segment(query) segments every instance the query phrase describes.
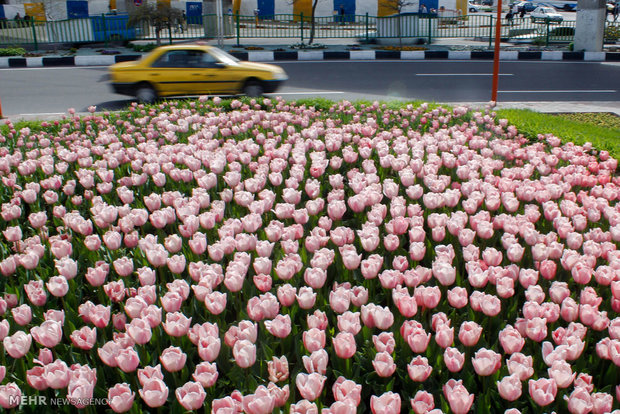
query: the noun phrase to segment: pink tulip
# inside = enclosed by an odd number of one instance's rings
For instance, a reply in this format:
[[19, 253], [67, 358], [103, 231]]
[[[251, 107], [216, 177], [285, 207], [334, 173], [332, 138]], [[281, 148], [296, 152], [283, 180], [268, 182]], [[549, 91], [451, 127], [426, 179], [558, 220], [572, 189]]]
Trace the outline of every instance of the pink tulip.
[[370, 406], [373, 414], [395, 414], [400, 413], [401, 407], [401, 399], [399, 394], [390, 391], [385, 393], [378, 397], [374, 395], [371, 396]]
[[456, 372], [460, 371], [463, 367], [465, 358], [464, 354], [460, 352], [455, 348], [449, 347], [445, 349], [443, 357], [444, 357], [444, 362], [446, 366], [450, 372]]
[[507, 366], [508, 370], [511, 375], [515, 374], [519, 377], [521, 381], [524, 381], [532, 376], [534, 372], [533, 365], [533, 360], [531, 356], [526, 357], [526, 356], [520, 353], [513, 353], [507, 362]]
[[557, 392], [557, 385], [553, 379], [542, 378], [538, 380], [529, 380], [529, 392], [530, 396], [539, 406], [543, 407], [552, 403], [555, 399]]
[[52, 348], [59, 344], [62, 339], [62, 327], [60, 323], [54, 320], [48, 320], [43, 322], [40, 326], [31, 328], [30, 332], [35, 341], [43, 346], [48, 348]]
[[296, 289], [287, 283], [278, 287], [277, 294], [278, 299], [281, 305], [287, 307], [291, 306], [294, 302], [296, 298]]
[[322, 375], [326, 374], [329, 357], [327, 353], [324, 349], [321, 349], [316, 351], [312, 352], [310, 356], [303, 356], [302, 361], [307, 372], [312, 373], [318, 373]]
[[344, 377], [340, 376], [334, 383], [332, 387], [333, 396], [336, 401], [350, 401], [356, 407], [360, 404], [361, 400], [361, 394], [362, 386], [350, 380], [345, 379]]
[[186, 360], [188, 356], [178, 347], [170, 346], [162, 351], [159, 359], [165, 369], [169, 372], [176, 372], [181, 370], [185, 365]]
[[314, 306], [316, 299], [316, 293], [309, 287], [300, 287], [296, 296], [299, 306], [303, 309], [310, 309]]
[[233, 356], [237, 364], [242, 368], [247, 368], [253, 365], [256, 361], [256, 346], [251, 342], [247, 340], [243, 339], [235, 342], [233, 349]]
[[448, 291], [447, 298], [448, 296], [448, 301], [452, 307], [459, 309], [467, 305], [468, 301], [468, 295], [466, 289], [461, 287], [455, 287]]
[[497, 385], [500, 396], [504, 399], [508, 401], [514, 401], [520, 397], [522, 393], [522, 386], [521, 381], [516, 374], [512, 374], [512, 375], [504, 377], [502, 380], [497, 382]]
[[166, 322], [162, 324], [165, 331], [171, 336], [178, 337], [186, 335], [189, 329], [191, 322], [192, 318], [187, 318], [183, 313], [177, 312], [171, 313], [166, 313]]
[[192, 375], [193, 379], [201, 384], [204, 388], [208, 388], [214, 385], [216, 382], [219, 374], [217, 368], [216, 363], [202, 362], [196, 366], [195, 370]]
[[352, 333], [348, 332], [339, 332], [333, 339], [333, 343], [336, 354], [339, 358], [347, 359], [352, 357], [356, 352], [356, 346], [355, 339]]
[[163, 380], [164, 378], [163, 374], [161, 370], [161, 365], [158, 365], [154, 367], [148, 366], [142, 369], [139, 369], [137, 374], [138, 376], [138, 380], [143, 387], [147, 380], [154, 378]]
[[554, 380], [558, 388], [566, 388], [570, 386], [573, 382], [576, 376], [576, 373], [573, 373], [570, 364], [563, 360], [555, 360], [551, 366], [548, 370], [549, 378]]
[[202, 407], [206, 394], [201, 384], [197, 382], [190, 382], [185, 383], [182, 387], [176, 389], [175, 394], [180, 404], [187, 410], [196, 410]]
[[461, 380], [450, 379], [443, 387], [443, 393], [450, 406], [450, 409], [456, 414], [464, 414], [468, 412], [474, 400], [474, 395], [469, 393], [463, 385]]
[[142, 384], [142, 388], [138, 391], [142, 399], [149, 407], [154, 408], [160, 407], [165, 404], [169, 394], [169, 390], [165, 383], [161, 379], [157, 378], [152, 378], [147, 380]]
[[131, 347], [120, 349], [114, 357], [117, 366], [124, 372], [132, 372], [136, 370], [140, 362], [138, 354], [136, 350]]
[[291, 322], [290, 315], [277, 315], [273, 320], [269, 321], [265, 321], [265, 328], [273, 335], [278, 338], [286, 338], [290, 334], [292, 327]]
[[512, 354], [516, 352], [520, 352], [523, 347], [525, 343], [524, 339], [517, 330], [508, 324], [499, 334], [499, 340], [504, 352], [508, 354]]
[[592, 408], [592, 413], [597, 414], [601, 414], [611, 412], [613, 404], [613, 395], [606, 393], [599, 392], [591, 394]]
[[413, 410], [415, 414], [425, 414], [431, 412], [435, 407], [433, 395], [425, 391], [418, 391], [414, 397], [414, 398], [410, 400]]
[[289, 368], [288, 361], [285, 355], [279, 358], [273, 357], [272, 356], [272, 360], [267, 362], [268, 366], [269, 380], [270, 381], [275, 383], [287, 380], [289, 376]]
[[32, 387], [37, 390], [42, 391], [48, 388], [47, 382], [45, 378], [45, 368], [41, 366], [36, 366], [26, 371], [26, 379], [28, 384]]
[[267, 414], [272, 412], [275, 407], [275, 398], [269, 391], [267, 387], [260, 385], [256, 390], [254, 394], [250, 394], [243, 397], [243, 412], [250, 414]]
[[481, 376], [487, 376], [491, 375], [497, 371], [501, 366], [501, 355], [491, 350], [489, 350], [482, 348], [477, 351], [472, 359], [472, 364], [477, 374]]
[[430, 375], [433, 369], [428, 363], [427, 358], [419, 356], [413, 358], [411, 362], [408, 364], [407, 369], [410, 378], [414, 381], [419, 382], [423, 382], [427, 380]]
[[135, 393], [131, 391], [129, 384], [125, 383], [120, 383], [108, 389], [108, 404], [114, 412], [119, 413], [127, 412], [132, 408], [135, 396]]
[[317, 328], [312, 328], [309, 330], [304, 332], [302, 336], [303, 340], [303, 344], [308, 352], [313, 352], [325, 348], [326, 335], [324, 331]]
[[376, 373], [381, 377], [390, 377], [394, 373], [396, 369], [396, 365], [392, 357], [389, 353], [385, 352], [380, 352], [376, 354], [374, 359], [372, 363]]
[[472, 346], [476, 345], [481, 335], [482, 331], [482, 327], [476, 323], [472, 321], [466, 321], [461, 325], [458, 336], [460, 341], [466, 346]]
[[316, 404], [304, 399], [300, 401], [295, 404], [291, 404], [290, 409], [290, 414], [319, 414], [318, 408]]
[[46, 282], [46, 286], [48, 290], [53, 296], [58, 297], [64, 297], [67, 293], [69, 289], [69, 286], [65, 277], [61, 276], [53, 276]]
[[6, 336], [3, 340], [4, 348], [9, 355], [14, 359], [18, 359], [26, 355], [30, 349], [32, 339], [31, 335], [26, 333], [22, 331], [18, 331], [11, 336]]
[[326, 377], [318, 373], [313, 373], [309, 374], [299, 373], [296, 378], [296, 385], [299, 391], [302, 398], [312, 401], [316, 400], [322, 392]]
[[70, 337], [73, 344], [77, 347], [81, 349], [88, 350], [92, 349], [96, 342], [96, 329], [85, 326], [80, 329], [72, 332]]
[[24, 304], [17, 307], [12, 308], [11, 311], [13, 317], [15, 321], [18, 325], [23, 326], [29, 324], [32, 319], [32, 311], [29, 305]]
[[386, 352], [391, 354], [394, 350], [395, 346], [395, 341], [393, 332], [383, 332], [378, 335], [373, 335], [373, 343], [377, 352]]
[[547, 330], [546, 319], [537, 317], [534, 318], [527, 321], [526, 334], [529, 338], [537, 342], [540, 342], [547, 337]]
[[569, 412], [575, 414], [582, 414], [591, 412], [593, 408], [592, 398], [588, 391], [584, 388], [576, 387], [573, 391], [569, 396], [565, 395], [564, 398], [567, 402]]
[[6, 409], [14, 408], [19, 406], [21, 401], [22, 393], [19, 387], [14, 383], [12, 382], [5, 385], [0, 385], [0, 406]]
[[126, 330], [128, 335], [139, 345], [143, 345], [147, 343], [151, 340], [152, 334], [151, 327], [146, 319], [139, 318], [135, 318], [126, 326]]
[[55, 389], [60, 389], [65, 388], [68, 386], [71, 379], [71, 372], [64, 361], [56, 359], [57, 360], [45, 366], [44, 369], [45, 370], [43, 376], [48, 387]]

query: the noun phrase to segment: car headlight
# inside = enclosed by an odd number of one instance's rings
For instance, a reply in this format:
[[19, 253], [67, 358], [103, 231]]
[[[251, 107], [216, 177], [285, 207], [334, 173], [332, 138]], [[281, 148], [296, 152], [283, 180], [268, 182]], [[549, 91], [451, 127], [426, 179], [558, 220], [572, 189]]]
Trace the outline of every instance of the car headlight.
[[273, 74], [273, 79], [276, 80], [287, 80], [288, 78], [287, 74], [284, 72], [277, 72]]

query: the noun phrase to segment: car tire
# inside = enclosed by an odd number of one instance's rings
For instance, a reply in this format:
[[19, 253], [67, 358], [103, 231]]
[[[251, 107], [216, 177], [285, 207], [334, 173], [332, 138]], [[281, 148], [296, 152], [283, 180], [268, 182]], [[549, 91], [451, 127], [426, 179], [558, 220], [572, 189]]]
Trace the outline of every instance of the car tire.
[[533, 17], [531, 17], [531, 22], [534, 23], [536, 22], [536, 19]]
[[139, 84], [136, 90], [136, 97], [140, 102], [149, 104], [154, 103], [158, 96], [156, 91], [151, 85], [146, 83], [141, 83], [143, 84]]
[[241, 92], [245, 95], [249, 97], [258, 97], [262, 96], [264, 92], [264, 88], [261, 82], [254, 79], [246, 81]]

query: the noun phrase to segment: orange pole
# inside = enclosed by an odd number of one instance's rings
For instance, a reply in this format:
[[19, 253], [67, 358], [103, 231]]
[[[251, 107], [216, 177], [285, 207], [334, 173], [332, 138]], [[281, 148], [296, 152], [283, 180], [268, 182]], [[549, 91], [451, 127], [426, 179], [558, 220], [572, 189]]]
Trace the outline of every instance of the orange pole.
[[501, 22], [502, 4], [502, 0], [498, 0], [497, 9], [495, 40], [494, 51], [493, 80], [492, 78], [492, 94], [491, 101], [497, 102], [498, 79], [499, 73], [499, 56], [500, 52], [501, 30]]
[[0, 101], [0, 119], [4, 118], [3, 117], [2, 112], [1, 99]]

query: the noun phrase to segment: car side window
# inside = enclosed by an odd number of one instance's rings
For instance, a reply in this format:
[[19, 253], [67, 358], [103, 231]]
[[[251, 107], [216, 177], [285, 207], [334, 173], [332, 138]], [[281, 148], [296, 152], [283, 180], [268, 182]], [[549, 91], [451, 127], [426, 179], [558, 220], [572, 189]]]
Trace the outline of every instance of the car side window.
[[203, 51], [197, 50], [173, 50], [165, 53], [153, 63], [152, 67], [163, 68], [212, 68], [217, 67], [218, 60], [213, 56]]
[[188, 58], [187, 51], [181, 50], [176, 50], [172, 51], [168, 51], [161, 56], [153, 63], [152, 67], [165, 68], [177, 68], [188, 67]]
[[194, 65], [191, 67], [204, 68], [213, 68], [217, 67], [217, 59], [208, 53], [201, 51], [195, 51], [195, 55], [193, 59]]

